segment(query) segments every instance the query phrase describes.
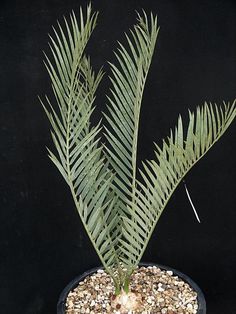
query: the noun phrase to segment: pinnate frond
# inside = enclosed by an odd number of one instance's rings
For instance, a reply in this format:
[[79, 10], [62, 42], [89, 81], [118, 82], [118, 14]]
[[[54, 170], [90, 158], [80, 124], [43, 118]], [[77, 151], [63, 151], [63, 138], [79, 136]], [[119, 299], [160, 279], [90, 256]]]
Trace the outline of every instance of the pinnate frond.
[[85, 15], [80, 8], [80, 25], [73, 12], [68, 21], [64, 18], [64, 27], [58, 23], [58, 30], [53, 29], [54, 33], [49, 42], [53, 62], [46, 56], [45, 64], [51, 79], [53, 91], [57, 105], [57, 110], [51, 103], [48, 97], [43, 105], [52, 127], [51, 135], [56, 149], [55, 154], [49, 149], [49, 157], [59, 170], [69, 186], [80, 217], [91, 241], [104, 266], [113, 276], [112, 268], [117, 258], [114, 248], [115, 239], [110, 236], [110, 230], [114, 228], [116, 218], [112, 209], [115, 198], [108, 199], [112, 179], [112, 175], [103, 157], [98, 135], [101, 129], [100, 122], [92, 128], [90, 120], [94, 109], [95, 92], [103, 76], [101, 69], [96, 76], [91, 66], [90, 58], [84, 52], [88, 41], [96, 25], [97, 13], [92, 13], [90, 4]]
[[108, 107], [109, 115], [104, 114], [109, 126], [105, 128], [105, 135], [109, 144], [106, 148], [109, 161], [116, 174], [115, 181], [118, 186], [118, 192], [123, 200], [132, 195], [135, 187], [137, 148], [139, 118], [142, 99], [144, 88], [154, 49], [158, 32], [157, 18], [152, 15], [148, 18], [144, 11], [143, 16], [138, 14], [138, 22], [126, 37], [128, 48], [127, 50], [120, 42], [118, 51], [115, 53], [118, 65], [110, 64], [112, 75], [110, 78], [112, 85], [111, 92], [112, 96], [108, 97], [109, 103]]
[[130, 216], [123, 217], [124, 223], [123, 231], [124, 237], [121, 250], [124, 254], [136, 267], [140, 260], [145, 250], [150, 238], [159, 219], [170, 198], [178, 185], [191, 168], [202, 158], [224, 133], [232, 122], [236, 115], [235, 100], [231, 106], [229, 103], [220, 107], [219, 106], [205, 103], [205, 105], [197, 108], [196, 113], [189, 111], [189, 123], [185, 134], [181, 116], [179, 116], [178, 123], [174, 130], [171, 130], [170, 135], [163, 143], [162, 148], [155, 144], [155, 159], [143, 162], [143, 168], [140, 172], [143, 180], [143, 182], [136, 180], [137, 186], [135, 193], [135, 202], [129, 205], [129, 210]]

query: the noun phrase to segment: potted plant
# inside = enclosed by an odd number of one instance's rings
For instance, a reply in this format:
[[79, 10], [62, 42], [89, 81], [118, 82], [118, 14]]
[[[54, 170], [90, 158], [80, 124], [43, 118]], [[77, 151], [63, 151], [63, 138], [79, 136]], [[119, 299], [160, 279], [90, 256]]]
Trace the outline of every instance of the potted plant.
[[[176, 126], [170, 133], [161, 146], [155, 145], [155, 159], [143, 161], [141, 169], [137, 168], [137, 148], [140, 110], [144, 88], [159, 30], [156, 15], [138, 14], [137, 23], [126, 37], [126, 45], [119, 43], [119, 47], [115, 53], [117, 64], [110, 64], [112, 74], [110, 78], [112, 87], [108, 100], [108, 113], [104, 113], [105, 125], [100, 122], [93, 127], [90, 121], [94, 108], [96, 90], [104, 74], [101, 69], [97, 74], [93, 71], [89, 57], [85, 54], [85, 48], [96, 25], [98, 13], [93, 13], [89, 4], [85, 13], [81, 8], [78, 22], [74, 13], [64, 23], [65, 29], [59, 24], [50, 40], [51, 58], [46, 56], [45, 64], [51, 79], [56, 106], [52, 105], [48, 98], [42, 103], [52, 128], [51, 133], [56, 150], [55, 154], [49, 149], [49, 156], [64, 178], [70, 189], [82, 223], [101, 261], [103, 268], [95, 269], [72, 282], [62, 294], [58, 306], [58, 313], [205, 313], [205, 301], [200, 289], [186, 276], [167, 267], [156, 265], [139, 265], [153, 231], [172, 194], [188, 172], [222, 136], [233, 120], [236, 114], [235, 103], [219, 106], [205, 103], [202, 107], [197, 107], [196, 112], [189, 111], [189, 122], [185, 128], [180, 115]], [[99, 290], [104, 290], [105, 297], [99, 299]], [[105, 137], [105, 144], [100, 141], [101, 131]], [[65, 304], [67, 296], [67, 311]]]

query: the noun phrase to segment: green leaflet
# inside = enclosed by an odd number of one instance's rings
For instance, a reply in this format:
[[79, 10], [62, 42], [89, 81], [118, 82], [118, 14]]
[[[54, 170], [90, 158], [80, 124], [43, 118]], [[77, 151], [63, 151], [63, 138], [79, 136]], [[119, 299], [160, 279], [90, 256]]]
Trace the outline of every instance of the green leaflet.
[[[196, 112], [190, 112], [188, 125], [186, 128], [180, 115], [176, 127], [171, 130], [170, 134], [160, 147], [155, 145], [155, 156], [153, 160], [143, 162], [140, 170], [141, 180], [137, 180], [137, 154], [139, 119], [143, 93], [159, 30], [156, 16], [143, 14], [138, 16], [137, 23], [129, 34], [125, 34], [126, 45], [120, 43], [115, 55], [117, 64], [109, 63], [111, 71], [111, 88], [107, 107], [109, 112], [104, 114], [106, 126], [101, 126], [100, 122], [92, 128], [91, 121], [97, 89], [104, 74], [101, 70], [96, 74], [92, 68], [90, 59], [85, 53], [85, 48], [96, 25], [98, 13], [93, 13], [89, 4], [85, 12], [80, 8], [79, 24], [73, 11], [68, 20], [64, 19], [63, 25], [59, 24], [50, 37], [50, 56], [45, 55], [45, 65], [51, 80], [55, 104], [45, 96], [45, 103], [40, 99], [51, 126], [51, 133], [56, 153], [48, 150], [50, 158], [63, 176], [71, 191], [79, 215], [86, 231], [104, 267], [114, 280], [116, 291], [127, 290], [130, 276], [142, 257], [157, 223], [172, 194], [185, 175], [207, 152], [229, 127], [236, 115], [235, 100], [232, 105], [224, 103], [221, 107], [206, 103], [201, 107], [197, 107]], [[106, 139], [106, 144], [101, 143], [100, 139], [102, 128]]]

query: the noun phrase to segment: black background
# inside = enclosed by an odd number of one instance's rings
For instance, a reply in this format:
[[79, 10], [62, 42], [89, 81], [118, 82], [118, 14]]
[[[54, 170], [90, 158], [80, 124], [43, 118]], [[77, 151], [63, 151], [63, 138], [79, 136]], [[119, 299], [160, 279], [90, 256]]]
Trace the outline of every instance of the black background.
[[[99, 265], [99, 261], [81, 225], [69, 192], [62, 178], [47, 158], [45, 146], [50, 146], [49, 125], [36, 95], [50, 94], [50, 82], [42, 62], [43, 56], [42, 50], [49, 51], [47, 43], [52, 24], [73, 9], [77, 12], [80, 5], [87, 2], [75, 0], [54, 0], [26, 1], [0, 1], [0, 100], [1, 104], [0, 123], [1, 146], [0, 217], [0, 314], [22, 313], [27, 314], [54, 313], [58, 296], [63, 287], [75, 276], [90, 268]], [[231, 101], [235, 98], [236, 74], [236, 2], [232, 0], [185, 1], [163, 0], [147, 0], [93, 1], [94, 8], [100, 11], [99, 22], [88, 48], [96, 70], [105, 63], [104, 70], [109, 71], [106, 60], [113, 60], [113, 52], [117, 39], [124, 40], [123, 32], [128, 30], [135, 21], [135, 9], [144, 9], [158, 14], [161, 29], [144, 96], [140, 128], [139, 159], [151, 158], [153, 149], [152, 141], [157, 141], [166, 136], [180, 113], [186, 118], [187, 109], [203, 104], [204, 100], [220, 103], [224, 100]], [[162, 263], [183, 271], [194, 279], [205, 292], [209, 314], [236, 314], [235, 279], [236, 252], [235, 172], [235, 122], [221, 140], [185, 179], [202, 221], [199, 225], [195, 219], [182, 185], [177, 190], [166, 209], [153, 235], [143, 260]], [[109, 89], [109, 82], [105, 78], [99, 88], [95, 118], [100, 118], [100, 111], [105, 109], [105, 95]]]

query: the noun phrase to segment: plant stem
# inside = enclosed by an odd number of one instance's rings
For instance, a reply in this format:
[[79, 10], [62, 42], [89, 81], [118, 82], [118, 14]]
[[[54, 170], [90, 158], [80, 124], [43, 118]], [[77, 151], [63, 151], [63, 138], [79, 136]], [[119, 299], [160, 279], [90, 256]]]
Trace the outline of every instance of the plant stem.
[[128, 276], [126, 276], [124, 284], [124, 288], [123, 288], [126, 293], [130, 293], [129, 292], [130, 288], [129, 290], [130, 284], [130, 276], [126, 277]]

